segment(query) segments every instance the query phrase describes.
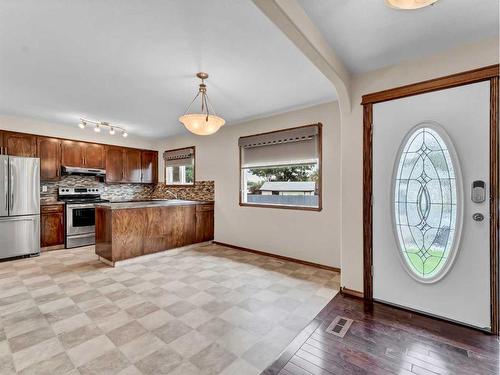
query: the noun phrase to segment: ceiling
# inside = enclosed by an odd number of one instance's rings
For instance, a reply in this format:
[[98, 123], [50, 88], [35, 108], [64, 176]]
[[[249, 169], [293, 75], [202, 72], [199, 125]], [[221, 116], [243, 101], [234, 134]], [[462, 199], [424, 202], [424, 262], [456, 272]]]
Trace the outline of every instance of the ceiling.
[[80, 116], [123, 125], [129, 133], [147, 137], [161, 137], [186, 132], [178, 120], [196, 93], [198, 82], [194, 74], [201, 70], [209, 73], [208, 94], [218, 114], [224, 117], [229, 124], [333, 100], [337, 97], [333, 86], [257, 7], [250, 0], [184, 0], [174, 1], [152, 0], [74, 0], [70, 1], [60, 0], [0, 0], [0, 114], [24, 116], [76, 126]]
[[440, 0], [432, 6], [415, 11], [403, 11], [390, 8], [384, 5], [384, 0], [298, 0], [308, 15], [352, 73], [366, 72], [422, 56], [433, 54], [463, 44], [475, 42], [490, 37], [499, 35], [499, 0]]

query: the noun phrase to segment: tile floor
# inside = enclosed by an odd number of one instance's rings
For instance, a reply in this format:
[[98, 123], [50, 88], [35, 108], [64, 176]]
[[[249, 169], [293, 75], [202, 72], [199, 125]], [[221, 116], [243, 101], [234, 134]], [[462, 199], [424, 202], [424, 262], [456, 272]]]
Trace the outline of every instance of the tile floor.
[[339, 290], [339, 274], [214, 245], [205, 245], [181, 251], [173, 250], [160, 256], [113, 268], [99, 262], [92, 247], [43, 253], [40, 257], [0, 263], [0, 368], [2, 374], [122, 374], [183, 374], [258, 374], [272, 362], [302, 328], [306, 326]]

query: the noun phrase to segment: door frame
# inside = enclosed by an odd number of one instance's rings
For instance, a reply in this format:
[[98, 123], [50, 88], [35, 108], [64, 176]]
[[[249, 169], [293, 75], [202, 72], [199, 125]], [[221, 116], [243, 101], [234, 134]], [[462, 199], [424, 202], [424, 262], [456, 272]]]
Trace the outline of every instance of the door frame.
[[363, 238], [364, 298], [369, 301], [373, 301], [373, 213], [372, 200], [373, 188], [372, 184], [373, 170], [373, 105], [378, 103], [455, 87], [486, 81], [490, 81], [490, 220], [490, 294], [491, 332], [498, 335], [500, 326], [499, 265], [499, 251], [498, 247], [500, 234], [499, 219], [499, 205], [500, 190], [499, 171], [500, 167], [499, 152], [499, 64], [429, 80], [369, 94], [362, 96], [363, 116]]

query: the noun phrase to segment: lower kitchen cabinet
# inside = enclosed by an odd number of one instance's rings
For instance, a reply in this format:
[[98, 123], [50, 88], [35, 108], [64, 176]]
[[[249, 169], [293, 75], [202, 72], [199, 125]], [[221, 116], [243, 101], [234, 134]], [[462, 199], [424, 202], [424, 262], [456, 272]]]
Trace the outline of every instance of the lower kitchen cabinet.
[[52, 205], [41, 205], [41, 248], [56, 247], [63, 247], [65, 240], [64, 236], [65, 232], [64, 227], [64, 205], [60, 204], [56, 204]]
[[196, 206], [196, 242], [201, 242], [210, 241], [214, 239], [214, 204], [203, 204]]

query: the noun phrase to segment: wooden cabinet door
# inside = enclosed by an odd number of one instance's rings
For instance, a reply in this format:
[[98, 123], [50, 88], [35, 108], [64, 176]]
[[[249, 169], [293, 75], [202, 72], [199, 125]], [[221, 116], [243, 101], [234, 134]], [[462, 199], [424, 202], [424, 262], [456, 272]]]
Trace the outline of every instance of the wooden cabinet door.
[[99, 144], [93, 144], [89, 143], [85, 144], [85, 148], [84, 163], [85, 167], [90, 168], [94, 168], [101, 169], [105, 168], [105, 155], [104, 146]]
[[214, 239], [214, 214], [213, 205], [196, 205], [196, 242], [201, 242], [210, 241]]
[[141, 159], [142, 167], [142, 183], [157, 183], [158, 179], [158, 152], [152, 151], [142, 151]]
[[62, 154], [61, 159], [61, 163], [63, 166], [82, 167], [84, 166], [84, 159], [85, 143], [67, 140], [63, 140], [61, 144], [61, 152]]
[[124, 182], [139, 183], [141, 182], [142, 169], [141, 156], [141, 151], [134, 149], [124, 149], [124, 157], [123, 180]]
[[110, 183], [117, 182], [122, 182], [123, 178], [124, 158], [124, 152], [122, 148], [118, 147], [106, 146], [106, 158], [105, 156], [106, 163], [106, 182]]
[[40, 181], [46, 181], [57, 180], [60, 178], [61, 160], [61, 142], [59, 139], [44, 137], [37, 137], [37, 155], [40, 159]]
[[31, 135], [21, 133], [9, 132], [4, 132], [4, 154], [15, 156], [26, 157], [36, 157], [36, 137]]
[[59, 245], [63, 245], [65, 240], [64, 235], [64, 205], [52, 205], [50, 206], [41, 206], [41, 247], [55, 246]]

